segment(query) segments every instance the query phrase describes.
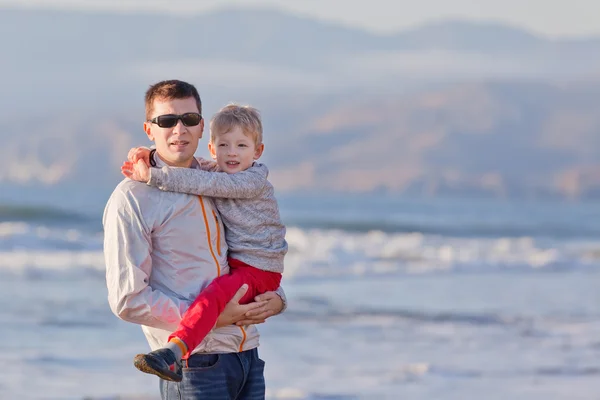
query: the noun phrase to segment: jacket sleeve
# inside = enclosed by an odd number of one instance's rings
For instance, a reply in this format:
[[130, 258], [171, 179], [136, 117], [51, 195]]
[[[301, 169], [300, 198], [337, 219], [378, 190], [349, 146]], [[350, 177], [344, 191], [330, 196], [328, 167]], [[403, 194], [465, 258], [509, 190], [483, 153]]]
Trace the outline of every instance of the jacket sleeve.
[[283, 303], [283, 307], [280, 313], [282, 313], [285, 311], [286, 311], [288, 303], [287, 302], [287, 298], [285, 293], [282, 287], [280, 286], [275, 292], [281, 299]]
[[103, 219], [104, 231], [104, 253], [106, 268], [106, 277], [108, 292], [108, 302], [113, 313], [118, 317], [126, 321], [138, 324], [172, 331], [176, 329], [182, 315], [189, 306], [188, 302], [173, 297], [153, 288], [149, 285], [152, 268], [152, 260], [150, 253], [152, 245], [151, 236], [151, 229], [146, 223], [142, 215], [140, 204], [130, 192], [126, 192], [117, 188], [109, 200], [105, 210]]
[[214, 197], [223, 198], [247, 199], [258, 197], [268, 184], [267, 178], [268, 172], [265, 166], [253, 166], [244, 171], [239, 172], [232, 174], [221, 172], [210, 172], [199, 169], [168, 167], [150, 169], [150, 177], [148, 184], [156, 187], [164, 191], [169, 191]]

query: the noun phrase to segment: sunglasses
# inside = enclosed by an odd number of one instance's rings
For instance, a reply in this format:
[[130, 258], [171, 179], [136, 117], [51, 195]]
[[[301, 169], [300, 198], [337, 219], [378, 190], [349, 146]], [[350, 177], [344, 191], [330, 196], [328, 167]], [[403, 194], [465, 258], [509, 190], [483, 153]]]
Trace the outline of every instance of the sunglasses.
[[188, 127], [195, 126], [199, 124], [203, 117], [198, 113], [186, 113], [181, 115], [173, 114], [169, 114], [158, 116], [148, 121], [157, 125], [162, 128], [171, 128], [177, 125], [178, 121], [181, 120], [183, 124]]

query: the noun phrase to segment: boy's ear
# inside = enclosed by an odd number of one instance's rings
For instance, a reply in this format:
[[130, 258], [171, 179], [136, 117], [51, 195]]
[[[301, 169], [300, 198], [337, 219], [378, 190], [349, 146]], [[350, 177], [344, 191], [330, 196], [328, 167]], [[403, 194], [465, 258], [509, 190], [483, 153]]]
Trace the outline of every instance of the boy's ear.
[[216, 149], [213, 143], [211, 142], [208, 143], [208, 148], [212, 158], [215, 160], [216, 160]]
[[260, 145], [256, 147], [254, 158], [256, 160], [258, 160], [261, 156], [264, 150], [264, 145], [262, 142]]

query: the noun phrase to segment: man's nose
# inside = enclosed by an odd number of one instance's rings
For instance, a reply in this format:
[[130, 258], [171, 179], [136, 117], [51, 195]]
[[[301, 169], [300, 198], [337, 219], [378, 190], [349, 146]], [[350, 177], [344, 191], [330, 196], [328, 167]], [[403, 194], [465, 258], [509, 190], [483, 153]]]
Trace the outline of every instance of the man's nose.
[[178, 119], [177, 123], [173, 128], [173, 132], [174, 134], [178, 134], [185, 133], [187, 130], [187, 128], [183, 123], [181, 119]]

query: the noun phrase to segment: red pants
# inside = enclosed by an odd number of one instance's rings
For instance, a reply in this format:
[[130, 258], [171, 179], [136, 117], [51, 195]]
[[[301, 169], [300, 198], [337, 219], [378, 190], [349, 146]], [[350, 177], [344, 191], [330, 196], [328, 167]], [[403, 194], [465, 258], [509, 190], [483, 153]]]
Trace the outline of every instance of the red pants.
[[214, 327], [219, 316], [227, 304], [244, 283], [248, 285], [248, 292], [240, 299], [240, 304], [248, 304], [258, 295], [270, 291], [274, 291], [279, 287], [282, 275], [278, 273], [261, 270], [235, 259], [229, 258], [230, 273], [216, 278], [200, 293], [185, 313], [176, 331], [172, 333], [169, 339], [176, 337], [183, 341], [187, 346], [189, 352], [182, 358], [187, 358], [190, 352], [194, 350]]

